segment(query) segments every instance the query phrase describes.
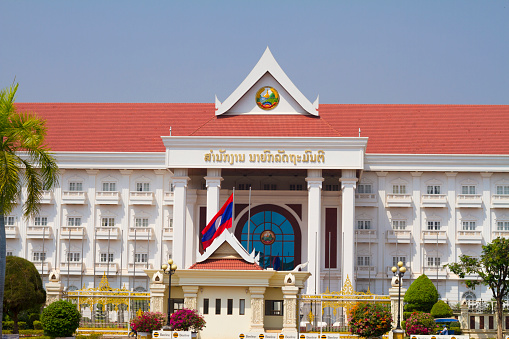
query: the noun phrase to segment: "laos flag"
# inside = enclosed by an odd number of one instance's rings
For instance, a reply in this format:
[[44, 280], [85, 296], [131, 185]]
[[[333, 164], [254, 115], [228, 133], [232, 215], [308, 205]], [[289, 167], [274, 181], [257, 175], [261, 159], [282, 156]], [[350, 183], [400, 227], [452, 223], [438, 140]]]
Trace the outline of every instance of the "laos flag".
[[233, 193], [225, 203], [215, 216], [211, 220], [206, 227], [202, 232], [202, 240], [203, 250], [210, 246], [215, 239], [220, 236], [223, 231], [227, 228], [231, 228], [232, 226], [233, 197]]

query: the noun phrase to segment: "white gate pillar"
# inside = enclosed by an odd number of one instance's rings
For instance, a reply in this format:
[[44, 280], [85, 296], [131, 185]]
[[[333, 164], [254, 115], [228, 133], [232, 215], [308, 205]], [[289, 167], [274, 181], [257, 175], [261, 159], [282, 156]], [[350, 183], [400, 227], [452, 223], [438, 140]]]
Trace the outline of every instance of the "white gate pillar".
[[192, 309], [197, 310], [198, 306], [197, 305], [197, 300], [198, 286], [182, 286], [182, 287], [184, 294], [184, 307], [188, 309]]
[[299, 288], [295, 286], [295, 276], [290, 273], [285, 276], [284, 282], [284, 286], [282, 287], [283, 297], [283, 327], [282, 332], [288, 332], [297, 333], [297, 296]]
[[264, 293], [267, 287], [249, 287], [250, 294], [251, 298], [251, 317], [250, 332], [264, 332]]

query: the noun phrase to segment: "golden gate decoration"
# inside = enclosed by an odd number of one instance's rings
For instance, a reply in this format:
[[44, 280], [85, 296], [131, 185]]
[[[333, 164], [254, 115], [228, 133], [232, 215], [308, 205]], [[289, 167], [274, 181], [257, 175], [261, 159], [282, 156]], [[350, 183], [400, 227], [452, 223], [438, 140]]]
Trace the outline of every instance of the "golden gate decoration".
[[[83, 317], [77, 332], [84, 334], [99, 333], [109, 335], [127, 335], [130, 329], [129, 327], [130, 319], [144, 311], [149, 311], [150, 305], [150, 292], [136, 292], [126, 289], [125, 286], [121, 288], [112, 288], [109, 284], [107, 277], [104, 273], [98, 288], [85, 288], [85, 285], [81, 290], [68, 291], [64, 297], [77, 306]], [[85, 316], [90, 314], [90, 318]]]

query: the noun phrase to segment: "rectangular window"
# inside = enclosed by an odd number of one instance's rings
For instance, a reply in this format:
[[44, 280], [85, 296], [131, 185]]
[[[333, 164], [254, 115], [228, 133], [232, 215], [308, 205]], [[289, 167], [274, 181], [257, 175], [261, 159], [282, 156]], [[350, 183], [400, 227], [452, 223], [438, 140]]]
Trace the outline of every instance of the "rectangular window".
[[392, 222], [392, 226], [394, 230], [402, 230], [406, 229], [406, 221], [404, 220], [393, 220]]
[[497, 230], [500, 231], [509, 231], [509, 221], [498, 221], [497, 224]]
[[398, 262], [402, 261], [404, 265], [405, 265], [407, 261], [406, 262], [406, 257], [404, 256], [396, 256], [392, 257], [392, 266], [396, 266], [396, 267], [398, 266]]
[[370, 266], [370, 257], [368, 256], [357, 256], [357, 265], [360, 266]]
[[283, 314], [283, 301], [281, 300], [266, 300], [265, 303], [265, 315], [282, 316]]
[[227, 315], [232, 315], [233, 313], [233, 299], [227, 299]]
[[109, 262], [113, 262], [114, 253], [100, 253], [100, 262], [103, 263]]
[[479, 329], [484, 329], [485, 325], [485, 320], [484, 322], [485, 318], [484, 320], [485, 317], [484, 316], [480, 316], [479, 319]]
[[265, 190], [277, 190], [277, 185], [275, 184], [265, 184], [263, 185], [264, 189]]
[[245, 299], [239, 299], [239, 315], [245, 315]]
[[215, 314], [217, 315], [221, 314], [221, 299], [216, 299], [215, 304]]
[[47, 217], [35, 217], [34, 220], [34, 225], [37, 226], [47, 226], [48, 224], [48, 222]]
[[489, 329], [494, 329], [494, 318], [493, 316], [489, 316], [488, 318], [489, 322]]
[[116, 183], [114, 182], [103, 182], [102, 185], [102, 191], [116, 191]]
[[302, 191], [303, 189], [303, 185], [301, 184], [290, 184], [290, 190], [293, 191]]
[[147, 263], [148, 261], [148, 254], [146, 253], [136, 253], [135, 256], [135, 263]]
[[497, 195], [509, 195], [509, 185], [497, 185], [496, 188]]
[[12, 256], [13, 254], [13, 252], [11, 251], [6, 251], [6, 256]]
[[148, 227], [148, 218], [135, 218], [135, 227]]
[[326, 191], [339, 191], [339, 184], [326, 184], [323, 186], [323, 190]]
[[357, 229], [361, 230], [366, 229], [366, 230], [371, 229], [371, 221], [369, 220], [358, 220], [357, 223]]
[[359, 194], [366, 193], [372, 193], [372, 185], [370, 184], [359, 184], [357, 187], [357, 193], [361, 193]]
[[441, 226], [441, 222], [439, 221], [427, 221], [427, 229], [433, 231], [435, 231], [440, 230]]
[[4, 217], [5, 226], [14, 226], [15, 224], [15, 217], [13, 216], [6, 216], [8, 217]]
[[83, 184], [80, 182], [70, 182], [69, 185], [69, 191], [83, 191]]
[[77, 226], [81, 226], [81, 217], [68, 217], [67, 221], [67, 226], [72, 227]]
[[146, 192], [150, 191], [150, 183], [136, 183], [136, 191], [141, 192]]
[[474, 231], [476, 227], [476, 222], [474, 221], [463, 221], [462, 224], [462, 230], [467, 231]]
[[209, 299], [207, 298], [204, 299], [203, 308], [203, 314], [208, 314], [209, 312]]
[[427, 260], [428, 267], [436, 267], [440, 266], [440, 257], [428, 257]]
[[104, 218], [101, 218], [101, 225], [104, 227], [113, 227], [115, 224], [115, 218], [106, 217], [102, 217]]
[[46, 253], [44, 252], [33, 252], [32, 261], [34, 262], [38, 262], [45, 261], [46, 259]]
[[463, 185], [462, 188], [462, 194], [476, 194], [476, 186], [472, 185]]
[[393, 194], [406, 194], [406, 185], [393, 185]]
[[427, 194], [441, 194], [441, 186], [435, 185], [428, 185], [427, 188]]
[[78, 252], [68, 252], [67, 255], [67, 262], [80, 262], [80, 253]]

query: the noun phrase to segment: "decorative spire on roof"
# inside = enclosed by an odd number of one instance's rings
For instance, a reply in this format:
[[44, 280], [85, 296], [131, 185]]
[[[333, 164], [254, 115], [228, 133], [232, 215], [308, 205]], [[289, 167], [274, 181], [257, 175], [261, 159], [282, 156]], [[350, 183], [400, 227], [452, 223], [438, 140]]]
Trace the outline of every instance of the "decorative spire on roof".
[[215, 97], [216, 115], [229, 114], [229, 115], [248, 114], [306, 114], [318, 116], [318, 97], [313, 104], [301, 93], [288, 77], [279, 65], [267, 47], [261, 58], [249, 74], [231, 95], [222, 103]]

